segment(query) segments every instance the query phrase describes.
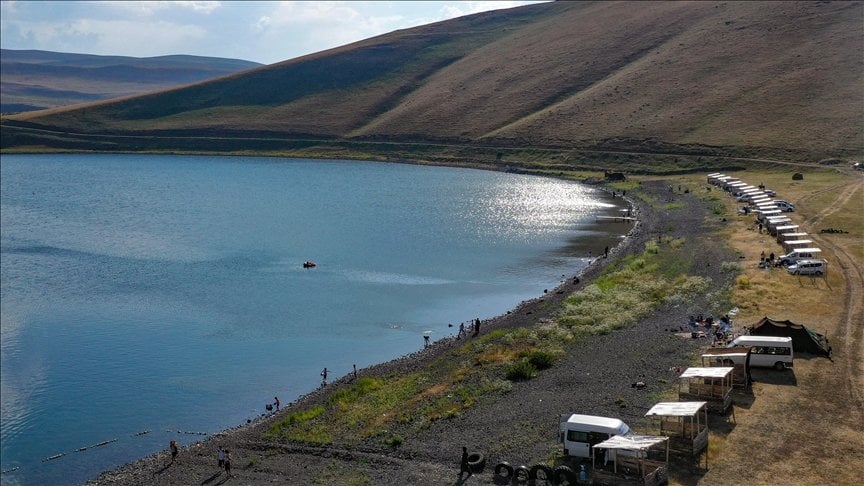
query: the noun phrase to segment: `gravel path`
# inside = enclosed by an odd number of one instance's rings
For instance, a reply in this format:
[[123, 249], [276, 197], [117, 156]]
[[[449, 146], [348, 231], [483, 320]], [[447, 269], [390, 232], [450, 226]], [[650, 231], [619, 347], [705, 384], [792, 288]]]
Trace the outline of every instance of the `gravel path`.
[[[665, 306], [633, 326], [573, 345], [565, 356], [534, 379], [513, 384], [512, 392], [499, 396], [489, 396], [454, 419], [433, 421], [429, 427], [407, 439], [395, 450], [372, 443], [350, 448], [330, 447], [325, 448], [264, 442], [262, 432], [276, 418], [270, 417], [217, 435], [183, 449], [173, 466], [166, 451], [101, 475], [93, 484], [309, 484], [344, 484], [349, 477], [357, 484], [394, 485], [494, 484], [493, 466], [503, 459], [514, 465], [530, 465], [546, 461], [560, 446], [557, 440], [558, 416], [567, 413], [581, 413], [619, 417], [638, 430], [645, 413], [657, 400], [656, 395], [670, 388], [677, 375], [669, 368], [688, 365], [694, 352], [707, 342], [680, 338], [670, 331], [682, 325], [690, 314], [719, 312], [724, 309], [712, 309], [706, 296], [680, 304]], [[709, 244], [700, 236], [719, 227], [720, 217], [711, 213], [705, 202], [691, 194], [671, 193], [667, 181], [644, 182], [642, 190], [663, 205], [668, 202], [684, 203], [684, 207], [666, 212], [636, 202], [635, 207], [639, 223], [629, 237], [609, 255], [611, 259], [624, 254], [642, 252], [647, 241], [659, 235], [684, 238], [683, 251], [689, 255], [691, 274], [711, 278], [716, 288], [726, 287], [733, 274], [721, 271], [721, 262], [738, 260], [720, 244]], [[606, 260], [599, 259], [579, 275], [579, 284], [571, 276], [557, 289], [521, 305], [507, 314], [483, 323], [482, 330], [536, 325], [549, 317], [549, 302], [556, 302], [592, 281]], [[375, 375], [417, 369], [459, 343], [443, 340], [421, 352], [365, 369], [360, 373]], [[488, 465], [483, 472], [460, 480], [459, 461], [462, 445], [485, 455]], [[215, 452], [219, 446], [232, 449], [234, 477], [229, 478], [216, 467]], [[330, 392], [347, 383], [341, 381], [301, 398], [292, 408], [323, 401]], [[642, 390], [630, 386], [639, 380], [647, 384]]]

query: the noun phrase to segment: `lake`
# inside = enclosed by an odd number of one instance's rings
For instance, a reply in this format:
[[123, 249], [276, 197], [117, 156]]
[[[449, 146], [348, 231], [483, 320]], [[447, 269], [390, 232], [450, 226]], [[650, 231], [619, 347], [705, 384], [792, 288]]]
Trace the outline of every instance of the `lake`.
[[[424, 332], [433, 341], [454, 335], [460, 322], [503, 314], [521, 301], [538, 296], [584, 268], [589, 257], [620, 241], [628, 225], [596, 222], [596, 216], [619, 214], [625, 203], [591, 187], [550, 178], [476, 170], [352, 161], [233, 157], [125, 155], [5, 155], [0, 158], [0, 299], [0, 383], [3, 484], [80, 484], [104, 471], [166, 448], [172, 438], [184, 445], [258, 416], [276, 395], [284, 405], [319, 386], [324, 366], [331, 378], [422, 349]], [[316, 268], [302, 268], [306, 260], [317, 262]]]

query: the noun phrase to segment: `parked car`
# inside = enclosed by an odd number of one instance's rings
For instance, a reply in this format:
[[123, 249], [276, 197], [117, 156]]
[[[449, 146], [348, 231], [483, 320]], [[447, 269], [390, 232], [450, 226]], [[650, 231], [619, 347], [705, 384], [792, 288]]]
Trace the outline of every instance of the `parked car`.
[[801, 260], [790, 265], [787, 269], [788, 272], [793, 275], [811, 275], [820, 276], [824, 274], [828, 263], [824, 260]]
[[786, 212], [791, 212], [795, 211], [795, 207], [793, 204], [783, 200], [775, 200], [774, 202], [779, 210]]
[[772, 197], [776, 196], [776, 192], [770, 189], [765, 188], [767, 189], [762, 189], [763, 192], [769, 196]]

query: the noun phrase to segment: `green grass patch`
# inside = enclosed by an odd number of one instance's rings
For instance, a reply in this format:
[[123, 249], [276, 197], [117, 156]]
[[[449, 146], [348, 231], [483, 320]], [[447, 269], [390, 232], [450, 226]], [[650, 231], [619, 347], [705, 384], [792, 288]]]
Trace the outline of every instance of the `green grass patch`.
[[567, 298], [559, 322], [565, 326], [589, 334], [605, 333], [630, 324], [647, 315], [664, 301], [684, 301], [688, 296], [707, 291], [710, 285], [708, 279], [686, 275], [686, 271], [690, 264], [689, 260], [680, 254], [685, 242], [681, 239], [660, 239], [647, 242], [645, 251], [642, 255], [629, 256], [613, 265], [591, 285]]
[[523, 359], [509, 366], [506, 373], [507, 379], [513, 381], [521, 381], [528, 380], [536, 376], [538, 371], [536, 367], [526, 359]]

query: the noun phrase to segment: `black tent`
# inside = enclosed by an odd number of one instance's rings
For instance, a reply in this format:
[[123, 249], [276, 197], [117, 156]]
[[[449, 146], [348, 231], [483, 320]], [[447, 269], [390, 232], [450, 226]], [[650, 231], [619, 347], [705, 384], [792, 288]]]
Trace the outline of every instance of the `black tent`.
[[771, 319], [767, 317], [763, 317], [760, 321], [753, 326], [750, 333], [754, 335], [791, 337], [793, 341], [793, 348], [795, 353], [806, 353], [815, 355], [829, 357], [829, 348], [828, 339], [823, 335], [815, 332], [805, 326], [788, 320], [780, 321]]

